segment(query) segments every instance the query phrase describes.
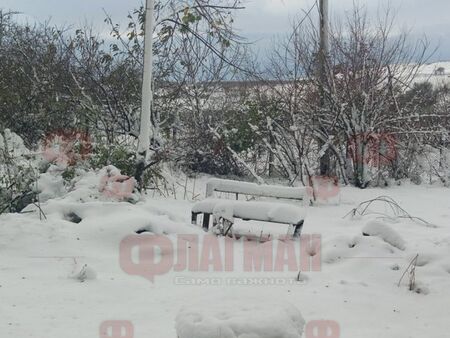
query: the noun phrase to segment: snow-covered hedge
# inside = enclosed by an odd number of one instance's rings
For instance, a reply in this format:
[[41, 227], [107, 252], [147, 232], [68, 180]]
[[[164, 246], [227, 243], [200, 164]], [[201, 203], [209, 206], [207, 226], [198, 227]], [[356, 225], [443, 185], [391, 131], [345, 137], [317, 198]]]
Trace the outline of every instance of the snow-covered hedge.
[[30, 159], [30, 151], [26, 148], [22, 139], [16, 134], [7, 129], [0, 131], [0, 213], [7, 212], [16, 212], [21, 210], [28, 204], [34, 201], [36, 196], [34, 185], [37, 179], [36, 169]]

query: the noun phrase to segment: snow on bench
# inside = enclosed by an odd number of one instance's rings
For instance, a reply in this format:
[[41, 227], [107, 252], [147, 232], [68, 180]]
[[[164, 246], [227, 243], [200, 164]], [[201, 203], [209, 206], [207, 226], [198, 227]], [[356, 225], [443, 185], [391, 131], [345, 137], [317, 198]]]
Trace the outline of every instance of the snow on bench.
[[286, 224], [296, 224], [305, 217], [305, 209], [297, 207], [293, 205], [273, 202], [236, 201], [219, 199], [206, 199], [197, 203], [192, 207], [192, 212], [197, 213], [206, 213], [211, 214], [218, 218], [221, 217], [232, 222], [234, 221], [233, 217], [239, 218], [245, 220], [254, 220], [268, 222], [274, 222]]
[[195, 204], [192, 209], [192, 224], [197, 224], [197, 218], [199, 214], [203, 214], [203, 227], [206, 232], [209, 228], [210, 216], [213, 215], [214, 225], [222, 219], [234, 224], [234, 218], [293, 225], [294, 229], [294, 237], [299, 237], [304, 221], [305, 215], [305, 208], [285, 203], [263, 201], [263, 202], [231, 200], [213, 198], [215, 192], [235, 193], [237, 198], [239, 194], [277, 198], [278, 199], [305, 200], [309, 196], [307, 188], [296, 188], [268, 185], [259, 185], [252, 183], [215, 179], [211, 179], [207, 184], [206, 199]]
[[309, 187], [289, 187], [274, 185], [260, 185], [255, 183], [218, 179], [212, 179], [207, 182], [206, 189], [206, 198], [214, 197], [214, 192], [232, 193], [274, 198], [300, 200], [311, 201], [312, 194]]
[[204, 304], [198, 304], [186, 306], [180, 310], [176, 318], [176, 327], [177, 337], [182, 338], [237, 338], [241, 337], [262, 338], [301, 338], [304, 328], [305, 322], [299, 309], [293, 305], [288, 303], [274, 302], [265, 299], [257, 301], [253, 300], [249, 301], [241, 300], [222, 300], [214, 302], [209, 302], [206, 307]]

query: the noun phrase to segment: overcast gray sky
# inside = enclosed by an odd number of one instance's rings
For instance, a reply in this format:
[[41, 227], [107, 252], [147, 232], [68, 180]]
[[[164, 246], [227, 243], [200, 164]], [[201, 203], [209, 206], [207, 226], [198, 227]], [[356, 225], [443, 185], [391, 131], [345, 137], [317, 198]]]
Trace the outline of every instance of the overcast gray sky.
[[[23, 18], [40, 21], [51, 18], [53, 23], [79, 25], [86, 22], [91, 23], [100, 31], [106, 31], [103, 21], [104, 17], [103, 9], [111, 15], [116, 22], [124, 22], [128, 11], [141, 5], [141, 0], [0, 0], [0, 8], [16, 10], [24, 13]], [[450, 0], [360, 0], [356, 3], [367, 7], [369, 13], [375, 15], [379, 8], [383, 8], [390, 4], [398, 13], [396, 22], [397, 28], [411, 28], [414, 35], [419, 37], [425, 34], [436, 44], [440, 44], [440, 49], [433, 58], [437, 60], [450, 60]], [[270, 43], [271, 37], [288, 32], [291, 20], [303, 10], [309, 9], [315, 0], [247, 0], [245, 4], [246, 8], [239, 13], [236, 22], [236, 26], [241, 34], [251, 40], [258, 40], [258, 47], [263, 48]], [[352, 7], [354, 0], [329, 0], [332, 16], [339, 16]]]

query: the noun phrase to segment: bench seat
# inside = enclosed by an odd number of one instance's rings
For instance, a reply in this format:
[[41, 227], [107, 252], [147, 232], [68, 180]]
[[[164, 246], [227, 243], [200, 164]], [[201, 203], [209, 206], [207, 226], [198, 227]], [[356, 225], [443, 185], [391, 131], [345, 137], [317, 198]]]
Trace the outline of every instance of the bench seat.
[[205, 200], [195, 203], [192, 209], [192, 223], [197, 225], [197, 218], [198, 214], [204, 214], [203, 225], [204, 229], [208, 231], [210, 215], [213, 215], [215, 223], [222, 218], [234, 223], [234, 218], [238, 218], [244, 220], [253, 220], [265, 222], [270, 222], [291, 225], [295, 227], [294, 235], [298, 235], [304, 222], [305, 214], [305, 208], [285, 203], [250, 201], [238, 201], [210, 198], [205, 199]]

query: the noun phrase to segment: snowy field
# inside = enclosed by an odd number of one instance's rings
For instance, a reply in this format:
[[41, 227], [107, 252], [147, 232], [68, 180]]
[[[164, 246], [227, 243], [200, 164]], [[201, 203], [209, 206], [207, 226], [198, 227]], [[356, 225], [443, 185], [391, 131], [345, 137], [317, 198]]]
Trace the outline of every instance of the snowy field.
[[[427, 64], [421, 66], [413, 82], [418, 83], [426, 82], [430, 82], [434, 87], [448, 86], [450, 83], [450, 62], [446, 61], [442, 62], [438, 62]], [[443, 74], [436, 74], [436, 70], [440, 68], [443, 70]]]
[[[131, 337], [131, 325], [135, 337], [177, 337], [177, 327], [180, 338], [193, 337], [193, 321], [204, 333], [200, 338], [229, 337], [251, 338], [264, 337], [299, 337], [295, 333], [282, 335], [276, 331], [288, 327], [293, 332], [301, 332], [304, 323], [325, 320], [334, 322], [341, 332], [331, 332], [329, 337], [357, 338], [366, 337], [402, 338], [411, 337], [449, 338], [448, 309], [450, 302], [450, 189], [442, 187], [406, 185], [382, 189], [361, 190], [347, 187], [341, 189], [339, 204], [324, 203], [309, 208], [302, 234], [320, 234], [321, 243], [319, 271], [274, 271], [262, 272], [246, 271], [243, 267], [243, 240], [233, 242], [234, 263], [231, 271], [213, 271], [215, 262], [211, 263], [209, 271], [173, 267], [155, 276], [153, 282], [143, 276], [126, 273], [120, 263], [122, 252], [120, 246], [124, 239], [140, 236], [163, 235], [175, 243], [182, 233], [197, 236], [201, 244], [205, 235], [200, 229], [190, 225], [190, 212], [193, 201], [149, 197], [135, 205], [108, 200], [96, 190], [94, 177], [87, 177], [78, 183], [75, 190], [65, 196], [51, 198], [40, 205], [47, 218], [41, 220], [39, 211], [33, 207], [23, 214], [3, 214], [0, 218], [0, 337], [78, 338], [83, 337]], [[390, 196], [409, 213], [428, 222], [406, 218], [385, 218], [392, 211], [385, 206], [373, 206], [373, 214], [355, 218], [343, 217], [361, 202], [381, 195]], [[257, 235], [262, 231], [273, 236], [286, 234], [286, 226], [251, 223], [241, 226]], [[102, 334], [99, 329], [109, 325], [107, 321], [127, 321], [128, 329], [120, 333], [112, 331]], [[398, 287], [399, 280], [417, 254], [414, 291], [409, 290], [410, 273], [406, 273]], [[326, 337], [320, 330], [303, 334], [305, 338]], [[197, 182], [197, 191], [204, 197], [204, 186]], [[163, 255], [174, 255], [170, 247], [163, 250]], [[144, 228], [149, 232], [138, 235], [134, 232]], [[81, 222], [75, 224], [73, 214], [82, 218]], [[225, 239], [219, 238], [218, 243], [225, 246]], [[248, 335], [248, 329], [260, 333]]]

